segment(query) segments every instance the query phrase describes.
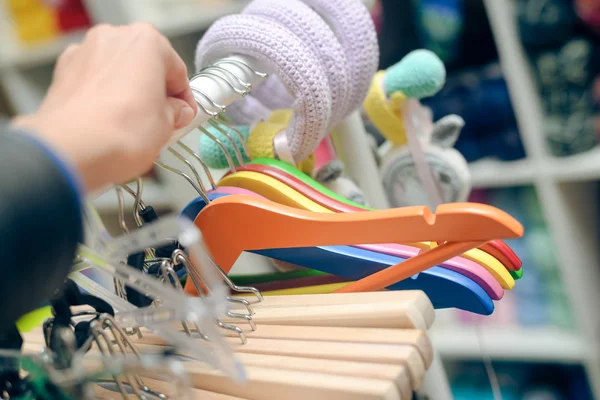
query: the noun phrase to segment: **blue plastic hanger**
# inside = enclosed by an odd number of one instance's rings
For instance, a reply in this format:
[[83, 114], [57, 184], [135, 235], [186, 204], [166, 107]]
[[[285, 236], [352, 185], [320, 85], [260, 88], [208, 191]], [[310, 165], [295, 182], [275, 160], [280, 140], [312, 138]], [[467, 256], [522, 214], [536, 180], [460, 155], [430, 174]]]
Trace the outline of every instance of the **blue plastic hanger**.
[[[253, 253], [343, 277], [348, 279], [355, 280], [365, 277], [402, 261], [400, 258], [349, 246], [323, 246], [319, 247], [255, 250]], [[387, 288], [391, 290], [422, 290], [427, 294], [436, 309], [449, 308], [455, 308], [483, 315], [490, 315], [494, 309], [494, 303], [488, 294], [472, 280], [456, 272], [436, 266]], [[194, 221], [198, 213], [207, 205], [202, 198], [197, 198], [188, 204], [181, 214]], [[220, 193], [216, 190], [208, 193], [208, 197], [210, 201], [230, 194]]]
[[[400, 258], [349, 246], [324, 246], [320, 247], [254, 250], [253, 253], [343, 277], [352, 280], [357, 280], [403, 261]], [[412, 277], [386, 288], [390, 290], [422, 290], [427, 294], [436, 309], [449, 308], [455, 308], [483, 315], [490, 315], [494, 309], [494, 303], [488, 294], [472, 280], [456, 272], [435, 266]]]
[[[185, 207], [181, 213], [181, 215], [186, 217], [193, 221], [194, 221], [196, 217], [200, 212], [206, 206], [206, 202], [200, 197], [199, 197], [192, 201]], [[227, 196], [230, 194], [220, 193], [217, 191], [210, 191], [206, 194], [210, 201], [214, 200], [221, 197]]]

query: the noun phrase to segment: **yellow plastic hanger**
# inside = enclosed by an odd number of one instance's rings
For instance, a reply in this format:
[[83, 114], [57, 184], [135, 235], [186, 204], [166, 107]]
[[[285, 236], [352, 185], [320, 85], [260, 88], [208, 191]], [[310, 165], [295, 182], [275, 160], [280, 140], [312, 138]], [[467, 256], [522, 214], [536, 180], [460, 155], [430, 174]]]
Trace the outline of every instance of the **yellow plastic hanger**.
[[[514, 279], [502, 263], [494, 257], [486, 252], [478, 248], [475, 248], [467, 251], [460, 256], [474, 262], [482, 266], [488, 271], [497, 270], [504, 270], [511, 279], [507, 279], [507, 284], [511, 287], [505, 287], [502, 285], [504, 289], [511, 289], [514, 287], [515, 283]], [[408, 245], [416, 247], [424, 251], [438, 246], [438, 243], [434, 242], [420, 242], [416, 243], [409, 243]], [[497, 276], [492, 273], [495, 277]]]
[[[343, 282], [341, 283], [327, 284], [303, 287], [283, 289], [261, 292], [261, 294], [265, 296], [286, 295], [294, 295], [317, 294], [329, 294], [350, 284], [350, 282]], [[241, 297], [252, 296], [252, 293], [243, 293], [239, 294], [236, 294], [236, 297]]]
[[[242, 188], [249, 190], [274, 202], [303, 210], [322, 213], [332, 213], [334, 212], [324, 207], [309, 199], [298, 191], [271, 177], [254, 171], [241, 171], [225, 176], [216, 186], [230, 186]], [[489, 272], [500, 284], [504, 289], [509, 290], [513, 288], [515, 284], [514, 279], [502, 264], [497, 260], [488, 254], [478, 249], [472, 249], [462, 255], [469, 253], [469, 257], [464, 257], [479, 264]], [[410, 244], [423, 250], [428, 250], [438, 246], [433, 242], [422, 242], [418, 243]]]
[[241, 171], [223, 177], [217, 185], [218, 187], [225, 186], [230, 186], [246, 189], [277, 203], [309, 211], [324, 213], [331, 213], [331, 211], [309, 199], [300, 193], [281, 182], [269, 176], [255, 172], [249, 171]]

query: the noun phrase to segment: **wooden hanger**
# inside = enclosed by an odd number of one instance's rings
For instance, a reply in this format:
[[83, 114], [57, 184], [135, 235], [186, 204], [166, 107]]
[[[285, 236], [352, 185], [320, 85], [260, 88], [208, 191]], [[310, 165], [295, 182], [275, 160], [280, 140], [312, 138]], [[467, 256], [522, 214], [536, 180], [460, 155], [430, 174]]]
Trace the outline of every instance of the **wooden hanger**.
[[[278, 160], [263, 158], [257, 158], [242, 167], [237, 168], [240, 171], [255, 171], [274, 178], [294, 189], [320, 205], [334, 212], [355, 212], [368, 210], [369, 208], [353, 202], [338, 195], [292, 166]], [[499, 240], [480, 246], [481, 250], [485, 251], [494, 256], [500, 254], [498, 258], [509, 271], [514, 270], [520, 270], [521, 266], [521, 262], [516, 255], [506, 244]]]
[[219, 393], [255, 400], [263, 400], [266, 392], [270, 398], [277, 399], [302, 400], [310, 399], [319, 400], [409, 400], [401, 398], [400, 392], [397, 387], [396, 381], [388, 380], [336, 375], [332, 373], [319, 373], [289, 370], [278, 368], [269, 368], [250, 366], [246, 368], [248, 378], [247, 382], [242, 383], [234, 382], [216, 371], [207, 370], [204, 364], [192, 363], [186, 367], [194, 387]]
[[[505, 290], [512, 290], [515, 285], [515, 280], [508, 270], [504, 267], [502, 263], [494, 257], [478, 248], [473, 248], [461, 254], [461, 257], [469, 261], [476, 263], [492, 274], [495, 278]], [[436, 247], [440, 244], [434, 241], [428, 242], [413, 242], [411, 245], [425, 251]], [[382, 250], [389, 254], [385, 247]]]
[[[304, 267], [313, 268], [344, 277], [350, 280], [355, 281], [405, 261], [385, 254], [376, 253], [361, 249], [347, 246], [317, 246], [304, 248], [285, 248], [253, 251], [254, 253], [271, 257], [287, 262], [291, 262]], [[483, 288], [471, 280], [460, 274], [450, 270], [434, 266], [409, 278], [401, 280], [386, 288], [390, 290], [422, 290], [430, 299], [436, 308], [456, 308], [484, 315], [488, 315], [493, 312], [494, 306], [492, 299]], [[336, 290], [349, 285], [345, 284]]]
[[[288, 176], [295, 178], [310, 187], [330, 198], [338, 202], [358, 208], [365, 209], [363, 206], [339, 195], [331, 190], [295, 168], [295, 167], [279, 160], [267, 158], [254, 158], [245, 165], [256, 165], [254, 164], [268, 166], [281, 171], [286, 172]], [[324, 203], [321, 205], [325, 206], [330, 203]]]
[[[375, 304], [382, 304], [387, 303], [411, 305], [417, 308], [423, 317], [426, 324], [426, 330], [431, 327], [435, 318], [435, 313], [430, 300], [425, 294], [419, 291], [381, 291], [379, 292], [368, 292], [345, 294], [311, 295], [283, 296], [274, 296], [266, 298], [259, 302], [256, 298], [247, 300], [252, 304], [252, 307], [258, 310], [264, 308], [275, 307], [279, 308], [284, 307], [313, 306], [334, 305]], [[237, 308], [236, 303], [232, 303], [232, 307]]]
[[[457, 272], [472, 280], [482, 287], [494, 301], [502, 298], [504, 294], [503, 287], [510, 288], [514, 287], [514, 281], [500, 264], [496, 263], [484, 264], [493, 274], [486, 270], [475, 262], [458, 257], [454, 257], [441, 263], [441, 267]], [[402, 245], [395, 245], [358, 245], [354, 247], [399, 257], [404, 259], [416, 256], [419, 252], [418, 248]], [[198, 198], [193, 201], [183, 210], [182, 214], [193, 220], [205, 206], [204, 199]], [[295, 258], [303, 256], [298, 253], [302, 249], [288, 249], [289, 254], [285, 255], [287, 261], [298, 264]], [[282, 250], [263, 250], [259, 254], [279, 260]], [[316, 269], [322, 264], [316, 254], [314, 259], [315, 263], [303, 264], [304, 267]], [[221, 193], [220, 188], [215, 191], [209, 192], [208, 197], [212, 200], [226, 195]], [[238, 190], [245, 194], [249, 190], [232, 187], [225, 187], [229, 193], [234, 193]], [[352, 254], [352, 248], [345, 248], [344, 253]], [[250, 192], [253, 196], [262, 198], [262, 196]], [[367, 253], [355, 252], [355, 256]], [[304, 203], [307, 206], [310, 200], [306, 199]], [[327, 248], [322, 248], [322, 252], [328, 252]], [[321, 253], [321, 257], [330, 255]], [[328, 270], [332, 273], [337, 274], [333, 271]]]
[[[484, 270], [480, 270], [473, 280], [456, 272], [437, 267], [431, 267], [415, 276], [399, 281], [388, 288], [395, 290], [423, 290], [432, 300], [436, 308], [456, 308], [484, 315], [490, 315], [494, 309], [493, 299], [498, 300], [502, 298], [503, 291], [499, 284], [490, 275], [488, 280], [490, 284], [482, 279]], [[391, 266], [406, 261], [402, 259], [347, 246], [319, 246], [306, 248], [293, 248], [254, 250], [253, 253], [311, 268], [316, 269], [352, 280], [357, 280]], [[338, 290], [348, 285], [320, 285], [293, 291], [285, 290], [279, 290], [271, 293], [276, 295], [306, 293], [326, 293], [333, 290]], [[186, 287], [186, 292], [191, 295], [198, 295], [195, 286], [188, 283]]]
[[[431, 365], [433, 358], [433, 350], [430, 342], [423, 330], [413, 329], [366, 328], [330, 327], [292, 326], [270, 325], [260, 325], [258, 330], [253, 332], [246, 329], [245, 333], [248, 338], [257, 337], [269, 339], [302, 340], [312, 340], [346, 342], [378, 343], [383, 344], [399, 344], [412, 346], [416, 348], [424, 363], [427, 368]], [[223, 334], [234, 337], [234, 333], [229, 331]]]
[[368, 378], [377, 379], [394, 382], [400, 393], [401, 399], [410, 399], [412, 396], [412, 389], [407, 368], [401, 365], [372, 363], [349, 361], [327, 360], [322, 360], [306, 358], [252, 354], [248, 353], [238, 353], [237, 356], [245, 365], [270, 368], [281, 368], [307, 372], [314, 371], [318, 373], [330, 373], [334, 370], [336, 375], [358, 378]]
[[[203, 390], [196, 388], [192, 388], [191, 393], [194, 399], [203, 400], [244, 400], [243, 398], [231, 396], [209, 391]], [[143, 378], [144, 382], [154, 389], [162, 393], [169, 393], [170, 387], [169, 383], [156, 379], [144, 376]]]
[[[344, 287], [357, 291], [378, 290], [464, 252], [494, 238], [512, 238], [522, 236], [523, 228], [519, 223], [507, 214], [493, 207], [480, 204], [468, 203], [445, 204], [439, 207], [437, 214], [433, 214], [425, 207], [407, 207], [398, 209], [380, 210], [357, 213], [314, 213], [247, 196], [229, 196], [213, 200], [196, 218], [195, 223], [203, 233], [205, 242], [216, 263], [227, 273], [242, 251], [275, 248], [352, 244], [360, 243], [413, 242], [428, 240], [447, 242], [401, 263], [402, 267], [389, 269], [379, 272], [377, 276], [357, 286], [358, 282]], [[262, 227], [259, 234], [254, 230], [258, 226]]]
[[[499, 300], [503, 298], [504, 294], [504, 288], [502, 284], [508, 287], [509, 283], [503, 273], [498, 280], [488, 269], [484, 268], [479, 264], [470, 260], [465, 259], [461, 257], [455, 257], [438, 265], [441, 267], [459, 273], [472, 280], [484, 289], [493, 300]], [[419, 254], [420, 250], [415, 247], [400, 245], [367, 245], [361, 247], [378, 253], [399, 257], [396, 251], [394, 251], [396, 246], [402, 246], [411, 251], [413, 257]]]
[[292, 188], [272, 177], [255, 172], [249, 171], [243, 171], [230, 174], [225, 176], [217, 183], [217, 187], [222, 186], [230, 186], [239, 187], [253, 192], [272, 201], [292, 207], [298, 208], [315, 212], [326, 213], [332, 212], [330, 210], [316, 203]]
[[[192, 388], [191, 393], [193, 399], [212, 400], [245, 400], [239, 397], [235, 397], [209, 391]], [[106, 400], [123, 400], [123, 396], [120, 392], [111, 390], [99, 385], [94, 385], [93, 387], [95, 398]], [[170, 393], [173, 389], [169, 384], [163, 381], [146, 377], [143, 377], [144, 382], [154, 389], [154, 390], [167, 395], [170, 399]], [[139, 400], [139, 397], [133, 394], [129, 394], [127, 397], [128, 400]]]
[[[252, 316], [255, 323], [262, 325], [323, 326], [326, 320], [326, 326], [343, 327], [356, 327], [379, 328], [387, 327], [401, 329], [426, 329], [422, 317], [417, 308], [400, 304], [387, 303], [389, 304], [381, 304], [376, 308], [368, 304], [313, 306], [303, 306], [280, 308], [269, 308], [261, 309], [261, 312]], [[235, 323], [236, 319], [222, 318], [222, 322]]]
[[522, 278], [523, 273], [522, 266], [522, 262], [516, 254], [507, 244], [499, 240], [491, 241], [479, 248], [495, 258], [505, 266], [509, 265], [513, 267], [514, 269], [507, 268], [512, 277], [516, 280]]
[[[335, 212], [318, 204], [304, 195], [304, 194], [269, 176], [257, 172], [245, 171], [244, 171], [225, 176], [217, 185], [240, 187], [253, 192], [274, 202], [309, 211], [331, 213]], [[481, 255], [470, 256], [469, 260], [476, 262], [490, 272], [494, 278], [498, 280], [503, 289], [510, 290], [514, 287], [514, 279], [500, 262], [496, 261], [483, 262], [479, 260], [488, 260], [492, 257], [477, 249], [472, 249], [469, 254], [474, 253], [484, 253]], [[384, 253], [397, 256], [405, 259], [414, 256], [415, 251], [402, 245], [390, 246], [389, 250]], [[428, 249], [434, 246], [429, 242], [415, 244], [422, 249]], [[463, 269], [463, 264], [457, 261], [449, 263], [453, 268]], [[388, 249], [387, 245], [378, 245], [378, 249]], [[466, 274], [470, 274], [467, 270]]]
[[[94, 385], [92, 389], [94, 393], [94, 398], [98, 400], [123, 400], [123, 396], [120, 392], [111, 390], [106, 388], [99, 385]], [[127, 395], [127, 400], [139, 400], [139, 396], [132, 394]]]
[[[345, 318], [342, 311], [335, 317], [332, 308], [356, 309], [367, 305], [375, 316], [392, 306], [397, 308], [396, 314], [408, 312], [407, 307], [425, 311], [421, 318], [428, 320], [433, 319], [433, 309], [428, 299], [421, 292], [378, 292], [372, 293], [337, 294], [325, 296], [302, 296], [266, 299], [255, 305], [256, 316], [273, 317], [276, 310], [286, 320], [290, 321], [290, 315], [303, 319], [298, 306], [320, 310], [319, 327], [260, 324], [254, 333], [244, 325], [248, 340], [247, 344], [241, 344], [238, 337], [231, 332], [223, 330], [238, 359], [244, 363], [248, 378], [248, 383], [239, 384], [230, 380], [203, 363], [187, 362], [183, 365], [191, 376], [194, 388], [212, 392], [208, 398], [220, 399], [214, 393], [245, 398], [264, 398], [264, 394], [282, 390], [295, 391], [289, 398], [309, 393], [318, 399], [343, 398], [410, 399], [413, 391], [422, 384], [425, 371], [433, 360], [431, 344], [423, 331], [399, 329], [391, 329], [398, 321], [397, 314], [390, 318], [380, 317], [382, 329], [367, 329], [360, 326], [367, 326], [376, 318], [370, 317], [357, 319], [359, 327], [331, 327], [339, 322], [336, 318]], [[146, 352], [163, 351], [167, 343], [159, 336], [144, 330], [142, 339], [132, 338], [139, 350]], [[35, 332], [27, 334], [25, 340], [27, 347], [37, 340], [38, 348], [45, 342], [40, 328]], [[165, 392], [167, 389], [144, 377], [144, 381], [154, 389]], [[358, 386], [348, 385], [351, 380], [358, 382]], [[94, 347], [89, 353], [98, 351]], [[323, 377], [328, 378], [324, 384]], [[369, 389], [366, 395], [365, 387]]]
[[[306, 358], [320, 360], [329, 360], [400, 365], [405, 367], [408, 371], [412, 388], [419, 388], [423, 382], [426, 367], [421, 356], [415, 347], [408, 345], [400, 345], [340, 342], [289, 340], [265, 339], [249, 338], [246, 344], [241, 344], [238, 338], [225, 338], [237, 354], [241, 353]], [[161, 343], [146, 344], [142, 342], [136, 345], [141, 351], [152, 352], [160, 351]], [[316, 364], [312, 372], [316, 372], [321, 369]], [[278, 370], [284, 370], [285, 366], [281, 366]], [[206, 370], [213, 370], [208, 366]], [[182, 356], [187, 356], [183, 351]], [[335, 370], [330, 372], [335, 374]]]
[[[457, 308], [479, 314], [488, 315], [492, 313], [494, 309], [493, 299], [498, 300], [502, 298], [503, 290], [490, 274], [486, 283], [483, 269], [474, 273], [473, 280], [466, 278], [469, 271], [465, 271], [464, 276], [450, 270], [446, 270], [436, 267], [432, 267], [408, 279], [396, 283], [391, 288], [395, 290], [422, 290], [431, 297], [436, 308]], [[258, 250], [252, 252], [265, 256], [289, 262], [309, 268], [319, 269], [332, 274], [353, 280], [357, 280], [395, 264], [403, 262], [403, 260], [349, 246], [341, 246], [329, 247], [318, 246], [307, 248], [293, 248]], [[339, 290], [345, 286], [319, 285], [318, 286], [299, 290], [294, 292], [286, 291], [277, 291], [272, 294], [307, 293], [324, 293], [328, 290]], [[197, 295], [196, 287], [188, 283], [186, 287], [186, 293], [193, 295]], [[192, 205], [192, 209], [196, 212], [196, 206]]]
[[[375, 345], [371, 348], [355, 344], [309, 343], [312, 349], [310, 353], [318, 358], [307, 357], [304, 352], [299, 357], [279, 354], [299, 354], [298, 347], [308, 345], [300, 342], [294, 346], [294, 341], [262, 341], [254, 340], [252, 346], [245, 347], [244, 351], [235, 354], [244, 363], [248, 381], [240, 383], [233, 381], [204, 363], [194, 362], [185, 362], [184, 366], [191, 379], [193, 398], [221, 400], [250, 399], [265, 399], [265, 393], [271, 395], [279, 393], [286, 398], [300, 399], [309, 394], [318, 399], [338, 398], [343, 399], [410, 399], [413, 391], [419, 388], [423, 381], [424, 369], [421, 365], [420, 358], [410, 346], [383, 346]], [[153, 378], [143, 377], [144, 382], [156, 390], [167, 393], [169, 389], [169, 383]], [[97, 386], [95, 392], [107, 399], [121, 399], [120, 394]], [[136, 347], [143, 352], [152, 352], [161, 351], [161, 345], [139, 343]], [[238, 350], [243, 347], [238, 340], [232, 339], [229, 343]], [[347, 360], [352, 358], [374, 360], [370, 362]], [[346, 348], [351, 352], [344, 354], [340, 348]], [[331, 349], [324, 349], [325, 345]]]
[[[357, 328], [324, 326], [266, 325], [260, 324], [255, 332], [249, 329], [249, 325], [238, 325], [243, 329], [247, 338], [285, 340], [293, 340], [348, 343], [362, 343], [404, 345], [415, 347], [427, 369], [431, 365], [433, 358], [433, 352], [431, 343], [423, 330], [413, 329], [367, 328]], [[166, 341], [159, 336], [143, 328], [143, 337], [136, 340], [136, 344], [167, 345]], [[223, 335], [234, 338], [238, 337], [237, 333], [226, 330], [222, 330]], [[182, 329], [180, 323], [177, 328]]]

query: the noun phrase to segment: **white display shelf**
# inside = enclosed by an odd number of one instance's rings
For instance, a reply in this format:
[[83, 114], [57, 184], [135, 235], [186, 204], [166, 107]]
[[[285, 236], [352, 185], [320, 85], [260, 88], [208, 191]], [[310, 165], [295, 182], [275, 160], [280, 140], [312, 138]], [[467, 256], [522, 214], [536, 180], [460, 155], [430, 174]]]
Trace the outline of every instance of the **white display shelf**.
[[535, 169], [530, 159], [528, 159], [506, 162], [490, 159], [483, 159], [469, 164], [469, 168], [471, 173], [473, 186], [475, 188], [488, 188], [527, 185], [533, 184], [535, 177]]
[[528, 185], [534, 184], [538, 180], [547, 178], [552, 181], [561, 182], [600, 181], [600, 145], [590, 150], [576, 155], [561, 157], [548, 156], [535, 163], [530, 159], [506, 162], [490, 159], [484, 159], [469, 164], [474, 188], [493, 188]]
[[[178, 36], [206, 30], [216, 20], [226, 15], [240, 12], [248, 2], [244, 0], [233, 0], [229, 1], [214, 1], [206, 3], [199, 2], [189, 6], [172, 8], [166, 13], [157, 12], [132, 16], [130, 22], [139, 21], [151, 23], [166, 36]], [[0, 70], [4, 68], [28, 68], [53, 63], [69, 44], [81, 42], [85, 34], [85, 30], [66, 34], [53, 39], [30, 46], [20, 44], [12, 33], [10, 24], [4, 22], [8, 20], [4, 14], [0, 3], [0, 25], [4, 25], [0, 29]]]
[[16, 41], [10, 39], [10, 35], [5, 36], [0, 39], [0, 69], [12, 67], [13, 68], [33, 67], [53, 63], [57, 58], [70, 44], [80, 42], [86, 31], [77, 31], [30, 46], [20, 44]]
[[495, 360], [518, 361], [550, 363], [584, 364], [590, 355], [584, 339], [575, 333], [553, 328], [538, 328], [502, 327], [486, 326], [478, 328], [470, 326], [434, 326], [430, 333], [430, 337], [434, 347], [439, 352], [443, 359], [449, 360], [462, 359], [481, 360], [486, 357]]
[[600, 145], [588, 151], [570, 156], [551, 159], [547, 160], [547, 167], [553, 177], [560, 182], [571, 181], [600, 180]]
[[[531, 358], [579, 361], [584, 365], [594, 397], [600, 399], [600, 361], [597, 338], [600, 319], [595, 306], [600, 303], [600, 273], [598, 209], [595, 197], [597, 193], [595, 180], [600, 178], [600, 150], [596, 149], [570, 157], [556, 158], [551, 155], [544, 134], [544, 115], [541, 101], [527, 56], [519, 37], [515, 8], [515, 0], [483, 0], [498, 50], [501, 65], [506, 80], [524, 147], [533, 172], [533, 181], [547, 226], [554, 243], [561, 280], [570, 305], [577, 329], [576, 333], [529, 330], [503, 332], [500, 328], [492, 328], [484, 333], [484, 346], [497, 356], [510, 355], [517, 360]], [[477, 349], [477, 341], [473, 342], [473, 349], [460, 344], [476, 337], [462, 330], [453, 334], [447, 332], [437, 342], [450, 354], [467, 356]], [[504, 180], [514, 179], [514, 186], [522, 182], [520, 172], [508, 173]], [[496, 173], [502, 173], [502, 169], [498, 168]]]
[[202, 31], [208, 29], [213, 22], [226, 15], [238, 13], [246, 6], [248, 2], [244, 0], [235, 0], [231, 1], [223, 1], [213, 2], [207, 5], [198, 2], [196, 5], [178, 9], [173, 12], [166, 15], [160, 15], [148, 21], [158, 28], [164, 34], [168, 36], [179, 36]]

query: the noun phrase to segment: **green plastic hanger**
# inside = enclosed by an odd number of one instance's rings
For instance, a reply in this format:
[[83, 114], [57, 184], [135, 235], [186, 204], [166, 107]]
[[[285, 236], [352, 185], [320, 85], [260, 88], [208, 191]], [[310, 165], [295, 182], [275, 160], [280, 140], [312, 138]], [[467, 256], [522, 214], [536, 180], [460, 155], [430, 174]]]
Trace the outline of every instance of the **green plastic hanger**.
[[370, 210], [368, 208], [345, 198], [332, 191], [319, 183], [310, 177], [289, 164], [275, 159], [265, 158], [258, 158], [250, 160], [249, 164], [259, 164], [274, 167], [284, 171], [300, 180], [307, 185], [339, 202], [344, 203], [348, 205], [366, 210]]
[[[322, 185], [310, 177], [289, 164], [275, 159], [267, 158], [255, 158], [248, 163], [251, 164], [258, 164], [272, 167], [283, 171], [294, 177], [308, 186], [337, 201], [354, 207], [366, 210], [370, 210], [370, 208], [356, 203], [341, 196]], [[520, 279], [523, 274], [523, 269], [521, 268], [518, 270], [507, 270], [513, 279]]]
[[251, 275], [229, 275], [230, 279], [237, 285], [242, 286], [246, 286], [254, 284], [267, 283], [277, 281], [296, 279], [306, 277], [322, 275], [327, 274], [320, 271], [308, 269], [304, 269], [302, 270], [284, 272], [280, 272]]

